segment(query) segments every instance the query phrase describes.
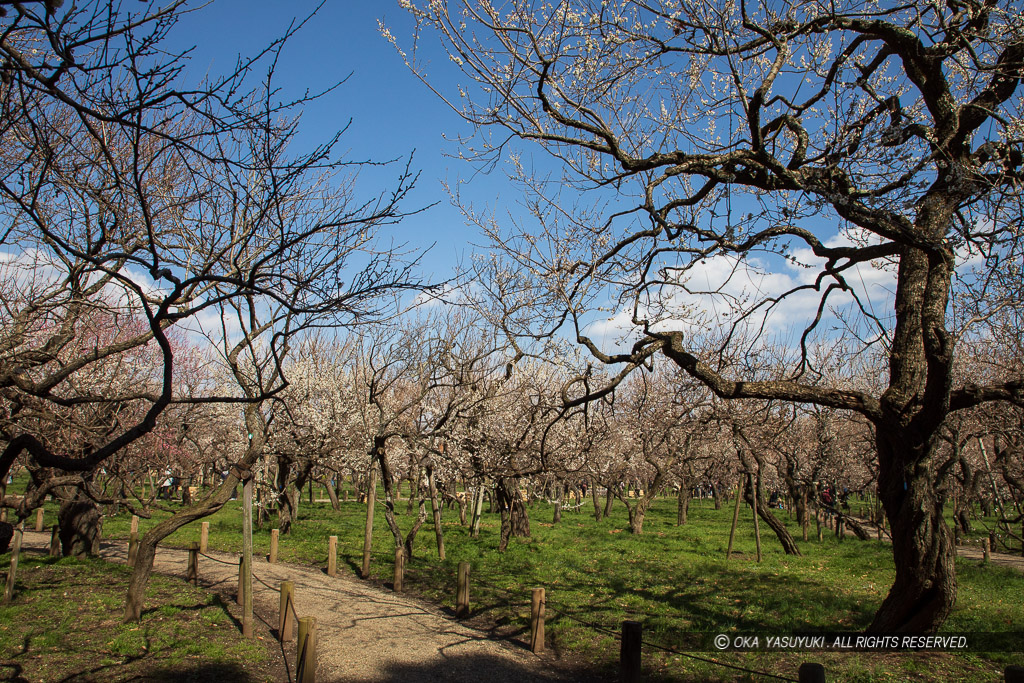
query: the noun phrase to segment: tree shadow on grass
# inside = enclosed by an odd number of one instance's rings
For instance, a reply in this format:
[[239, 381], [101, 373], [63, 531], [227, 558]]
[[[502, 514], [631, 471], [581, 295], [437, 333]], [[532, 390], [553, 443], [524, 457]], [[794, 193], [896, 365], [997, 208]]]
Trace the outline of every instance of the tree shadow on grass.
[[[730, 631], [775, 634], [798, 630], [802, 632], [854, 630], [865, 626], [873, 615], [872, 606], [827, 584], [790, 576], [766, 576], [725, 568], [716, 568], [713, 574], [680, 576], [676, 587], [665, 590], [638, 585], [616, 576], [603, 580], [609, 592], [603, 597], [592, 598], [585, 608], [561, 605], [556, 591], [549, 591], [547, 622], [556, 625], [563, 619], [602, 626], [610, 632], [617, 631], [623, 618], [645, 622], [645, 637], [671, 648], [691, 641], [692, 633]], [[658, 604], [669, 609], [654, 616], [633, 612], [628, 597], [639, 598], [643, 603]], [[576, 593], [594, 591], [582, 581], [560, 585], [559, 589]], [[813, 615], [819, 623], [790, 623], [796, 614], [808, 614], [808, 605], [814, 605]]]

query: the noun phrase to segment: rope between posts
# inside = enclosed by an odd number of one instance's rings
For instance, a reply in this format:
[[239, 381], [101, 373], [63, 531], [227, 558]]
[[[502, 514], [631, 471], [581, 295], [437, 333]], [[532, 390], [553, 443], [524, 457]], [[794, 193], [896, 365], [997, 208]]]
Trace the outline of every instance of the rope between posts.
[[222, 560], [218, 558], [209, 555], [205, 553], [200, 552], [199, 555], [206, 558], [219, 563], [233, 566], [237, 566], [237, 561], [233, 562]]
[[277, 591], [278, 589], [262, 580], [255, 572], [250, 572], [252, 577], [267, 588], [273, 591]]
[[290, 594], [286, 601], [286, 609], [290, 610], [292, 615], [297, 623], [299, 618], [293, 602], [293, 595]]
[[794, 683], [799, 683], [798, 679], [791, 678], [774, 674], [759, 671], [736, 665], [721, 662], [714, 659], [677, 651], [670, 648], [646, 641], [642, 639], [642, 644], [664, 652], [705, 662], [755, 675], [777, 679]]

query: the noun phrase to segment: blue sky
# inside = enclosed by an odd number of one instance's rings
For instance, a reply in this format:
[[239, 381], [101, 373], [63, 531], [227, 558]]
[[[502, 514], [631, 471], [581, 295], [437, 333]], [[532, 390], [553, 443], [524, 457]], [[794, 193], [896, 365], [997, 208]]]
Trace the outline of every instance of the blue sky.
[[[380, 35], [377, 22], [382, 19], [405, 48], [411, 40], [411, 21], [395, 0], [372, 2], [329, 0], [286, 47], [278, 67], [277, 84], [285, 89], [284, 96], [298, 96], [306, 90], [319, 91], [345, 79], [345, 83], [321, 99], [307, 105], [302, 120], [299, 144], [312, 144], [330, 137], [336, 131], [352, 122], [340, 145], [350, 160], [400, 160], [391, 168], [362, 170], [359, 181], [364, 198], [392, 187], [406, 156], [415, 151], [413, 167], [422, 173], [416, 189], [405, 208], [410, 210], [437, 204], [423, 213], [405, 219], [390, 231], [396, 241], [421, 249], [434, 245], [422, 264], [425, 277], [435, 283], [449, 278], [456, 262], [468, 257], [480, 237], [451, 204], [442, 184], [461, 182], [460, 193], [478, 209], [495, 209], [498, 217], [509, 211], [520, 216], [514, 189], [502, 196], [503, 176], [500, 168], [489, 176], [475, 175], [476, 167], [449, 157], [459, 151], [454, 138], [471, 134], [469, 126], [410, 72], [391, 44]], [[319, 4], [313, 0], [294, 0], [290, 2], [219, 0], [183, 18], [172, 36], [178, 46], [197, 46], [189, 70], [192, 77], [231, 71], [239, 54], [253, 55], [283, 33], [293, 20], [305, 18]], [[786, 266], [768, 264], [769, 276], [741, 270], [732, 280], [738, 294], [744, 289], [782, 291], [811, 276]], [[864, 267], [857, 270], [870, 297], [880, 304], [890, 297], [891, 274]], [[814, 310], [817, 297], [797, 297], [775, 315], [775, 325], [782, 331]], [[438, 48], [428, 68], [434, 83], [448, 91], [459, 79], [459, 72]], [[592, 332], [599, 341], [615, 339], [628, 322], [628, 314], [621, 310], [603, 322], [597, 320]], [[698, 267], [692, 274], [711, 283], [728, 274], [732, 265], [710, 259], [706, 268]], [[427, 34], [419, 45], [418, 56], [429, 55], [437, 40]], [[540, 150], [526, 148], [526, 155], [544, 163]], [[704, 308], [705, 301], [680, 301]]]
[[[352, 121], [338, 147], [350, 161], [399, 159], [391, 168], [361, 170], [358, 183], [366, 197], [392, 186], [406, 156], [415, 151], [413, 167], [422, 173], [416, 190], [405, 207], [410, 210], [438, 203], [423, 214], [409, 217], [390, 230], [397, 240], [423, 249], [436, 242], [424, 262], [425, 276], [435, 281], [446, 278], [457, 260], [468, 255], [476, 233], [450, 204], [441, 182], [468, 179], [474, 171], [467, 163], [445, 157], [458, 151], [455, 144], [444, 139], [471, 132], [466, 124], [409, 71], [396, 51], [378, 32], [378, 19], [386, 21], [397, 36], [408, 37], [410, 23], [396, 2], [364, 2], [349, 0], [329, 0], [285, 48], [276, 76], [277, 84], [294, 97], [306, 90], [318, 91], [347, 78], [345, 83], [322, 99], [308, 105], [303, 114], [299, 144], [311, 144], [325, 139]], [[188, 70], [191, 78], [228, 72], [240, 54], [253, 55], [283, 33], [293, 19], [306, 17], [319, 3], [308, 0], [293, 0], [289, 2], [220, 0], [183, 18], [171, 36], [176, 45], [196, 47]], [[498, 173], [490, 177], [477, 177], [466, 188], [484, 202], [493, 203], [502, 183]]]

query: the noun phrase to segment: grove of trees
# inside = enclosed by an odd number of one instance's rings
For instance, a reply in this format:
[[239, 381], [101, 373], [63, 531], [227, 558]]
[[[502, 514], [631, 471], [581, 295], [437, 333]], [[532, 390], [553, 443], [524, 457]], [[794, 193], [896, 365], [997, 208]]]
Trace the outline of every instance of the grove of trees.
[[[503, 169], [523, 208], [517, 213], [463, 206], [489, 243], [453, 280], [433, 288], [416, 274], [417, 255], [391, 242], [386, 229], [420, 207], [407, 206], [416, 171], [398, 162], [390, 187], [364, 187], [330, 138], [307, 152], [292, 151], [304, 99], [280, 103], [273, 79], [275, 60], [294, 30], [225, 76], [188, 81], [188, 56], [165, 47], [185, 4], [2, 3], [0, 45], [0, 215], [0, 507], [22, 521], [50, 495], [59, 500], [63, 553], [91, 554], [102, 512], [172, 510], [141, 539], [124, 616], [138, 620], [157, 544], [180, 527], [218, 511], [246, 480], [255, 484], [260, 525], [274, 515], [283, 534], [302, 522], [302, 491], [318, 482], [336, 506], [349, 484], [364, 501], [382, 484], [385, 519], [397, 551], [411, 558], [430, 503], [436, 542], [443, 549], [440, 507], [449, 503], [476, 535], [485, 503], [501, 516], [497, 550], [532, 532], [525, 506], [541, 498], [578, 509], [590, 504], [598, 520], [615, 504], [627, 508], [629, 532], [640, 535], [653, 497], [672, 492], [683, 526], [692, 495], [723, 499], [737, 489], [789, 554], [801, 547], [771, 506], [786, 499], [804, 530], [822, 505], [849, 516], [823, 493], [876, 491], [892, 540], [895, 580], [870, 629], [930, 633], [940, 628], [956, 601], [955, 534], [942, 517], [949, 502], [960, 533], [977, 523], [976, 505], [998, 513], [1002, 538], [1019, 543], [1024, 499], [1024, 354], [1021, 345], [1021, 77], [1024, 73], [1024, 18], [1005, 0], [920, 4], [636, 0], [492, 3], [401, 0], [423, 36], [437, 37], [467, 82], [436, 79], [415, 49], [403, 53], [410, 68], [475, 127], [479, 138], [463, 149], [471, 164]], [[5, 494], [7, 477], [24, 470], [30, 481], [24, 497]], [[192, 486], [202, 493], [179, 508], [164, 500]], [[394, 512], [408, 493], [410, 528]]]

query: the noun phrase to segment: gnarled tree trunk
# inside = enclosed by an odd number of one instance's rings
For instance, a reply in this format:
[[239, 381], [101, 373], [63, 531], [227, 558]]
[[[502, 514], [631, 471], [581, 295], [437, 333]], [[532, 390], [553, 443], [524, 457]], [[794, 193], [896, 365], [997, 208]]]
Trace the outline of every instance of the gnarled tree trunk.
[[942, 515], [942, 501], [930, 476], [923, 476], [916, 470], [928, 464], [926, 439], [914, 434], [913, 429], [894, 429], [876, 426], [876, 440], [879, 453], [879, 494], [889, 522], [895, 568], [895, 580], [868, 630], [875, 632], [934, 632], [947, 618], [955, 601], [956, 591], [954, 538]]
[[498, 550], [502, 552], [506, 549], [511, 536], [520, 537], [530, 537], [531, 533], [528, 515], [518, 488], [515, 479], [508, 477], [499, 477], [496, 482], [495, 493], [495, 501], [499, 509], [501, 520], [501, 532]]
[[63, 501], [58, 512], [58, 534], [61, 545], [62, 556], [85, 557], [92, 556], [94, 547], [98, 544], [100, 532], [100, 515], [99, 510], [95, 503], [77, 491], [70, 500]]

